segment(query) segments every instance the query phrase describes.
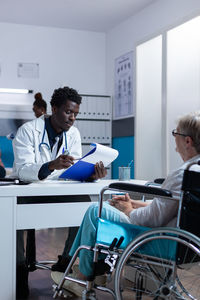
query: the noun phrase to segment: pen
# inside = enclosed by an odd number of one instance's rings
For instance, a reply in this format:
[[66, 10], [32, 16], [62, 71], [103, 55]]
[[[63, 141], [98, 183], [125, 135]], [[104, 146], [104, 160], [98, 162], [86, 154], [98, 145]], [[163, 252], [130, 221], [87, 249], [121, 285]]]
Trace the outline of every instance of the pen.
[[128, 165], [128, 167], [132, 167], [131, 166], [133, 162], [133, 160], [131, 160]]
[[[68, 150], [63, 148], [62, 153], [64, 155], [70, 155], [69, 151]], [[74, 161], [79, 160], [82, 158], [80, 157], [76, 157], [75, 156]]]

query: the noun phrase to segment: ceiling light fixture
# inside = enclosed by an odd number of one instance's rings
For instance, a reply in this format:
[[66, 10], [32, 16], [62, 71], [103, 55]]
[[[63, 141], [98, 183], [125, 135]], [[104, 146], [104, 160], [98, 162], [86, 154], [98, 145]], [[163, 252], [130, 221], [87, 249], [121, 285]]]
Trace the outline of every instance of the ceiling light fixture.
[[19, 89], [5, 88], [0, 88], [0, 93], [15, 93], [24, 94], [33, 93], [33, 90], [23, 89]]

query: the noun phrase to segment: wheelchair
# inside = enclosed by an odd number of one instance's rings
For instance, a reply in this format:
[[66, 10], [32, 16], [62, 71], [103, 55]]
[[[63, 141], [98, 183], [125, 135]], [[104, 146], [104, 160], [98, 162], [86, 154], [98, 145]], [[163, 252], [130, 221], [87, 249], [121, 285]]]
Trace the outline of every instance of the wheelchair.
[[[96, 235], [96, 242], [94, 247], [90, 247], [82, 245], [76, 251], [59, 284], [55, 286], [53, 298], [64, 295], [62, 287], [65, 280], [70, 280], [81, 284], [85, 286], [82, 296], [82, 300], [97, 300], [96, 290], [99, 290], [110, 293], [115, 300], [131, 300], [129, 299], [144, 300], [152, 299], [156, 300], [163, 299], [189, 300], [200, 299], [200, 232], [199, 228], [200, 220], [200, 174], [190, 165], [184, 172], [180, 199], [173, 198], [171, 192], [157, 187], [143, 186], [120, 182], [113, 183], [103, 189], [99, 195], [98, 227]], [[128, 191], [138, 195], [153, 196], [167, 199], [171, 201], [179, 201], [179, 207], [176, 228], [170, 227], [151, 228], [121, 223], [116, 223], [101, 219], [104, 194], [108, 190], [114, 193], [119, 193]], [[107, 287], [99, 286], [94, 283], [95, 273], [95, 269], [93, 278], [85, 281], [70, 277], [68, 275], [81, 249], [86, 249], [93, 252], [93, 259], [94, 265], [98, 263], [98, 258], [104, 256], [104, 261], [109, 267], [108, 276], [113, 277], [113, 282], [112, 287]]]

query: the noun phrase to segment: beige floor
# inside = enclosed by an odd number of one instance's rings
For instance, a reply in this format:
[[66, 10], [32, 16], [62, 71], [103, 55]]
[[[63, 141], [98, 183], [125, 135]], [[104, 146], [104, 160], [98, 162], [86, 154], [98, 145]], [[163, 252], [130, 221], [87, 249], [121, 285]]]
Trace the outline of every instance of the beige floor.
[[[57, 260], [57, 256], [62, 253], [64, 245], [67, 235], [67, 228], [61, 228], [59, 229], [52, 229], [42, 230], [36, 231], [36, 240], [37, 256], [37, 260], [49, 259], [53, 259]], [[29, 283], [30, 293], [29, 300], [48, 300], [52, 299], [53, 293], [52, 286], [53, 282], [50, 276], [50, 271], [42, 270], [37, 270], [29, 274]], [[111, 300], [114, 298], [109, 294], [97, 291], [98, 300]], [[196, 289], [198, 290], [197, 294], [199, 295], [200, 283], [200, 277], [196, 277], [196, 271], [195, 273], [195, 279], [199, 278], [198, 279], [198, 283], [196, 283]], [[192, 275], [189, 279], [189, 285], [190, 281], [194, 281]], [[131, 299], [128, 294], [127, 293], [126, 300], [130, 300]], [[72, 297], [71, 300], [79, 299], [76, 297]], [[198, 266], [197, 274], [199, 274], [199, 268]], [[148, 297], [143, 300], [148, 300]]]

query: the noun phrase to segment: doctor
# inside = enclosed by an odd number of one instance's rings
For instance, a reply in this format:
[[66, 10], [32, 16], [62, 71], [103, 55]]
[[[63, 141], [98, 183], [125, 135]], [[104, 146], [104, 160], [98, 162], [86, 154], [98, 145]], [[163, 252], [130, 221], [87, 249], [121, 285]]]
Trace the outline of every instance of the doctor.
[[[46, 115], [26, 123], [19, 128], [16, 136], [13, 141], [14, 157], [13, 175], [16, 175], [20, 179], [26, 181], [42, 180], [48, 177], [48, 179], [57, 179], [63, 170], [71, 166], [76, 158], [80, 158], [82, 154], [80, 133], [77, 128], [73, 126], [75, 120], [79, 112], [79, 107], [81, 103], [81, 96], [73, 89], [65, 86], [54, 91], [51, 101], [52, 113], [51, 117]], [[93, 180], [104, 177], [106, 171], [100, 164], [96, 164], [96, 172], [92, 177]]]
[[[51, 116], [46, 115], [26, 123], [20, 127], [13, 142], [14, 154], [14, 175], [18, 176], [21, 180], [30, 181], [45, 179], [46, 178], [57, 179], [64, 169], [73, 164], [73, 157], [81, 157], [82, 153], [81, 146], [81, 140], [79, 131], [73, 125], [79, 110], [79, 106], [81, 102], [81, 98], [76, 91], [66, 87], [62, 89], [55, 90], [51, 100], [52, 112]], [[67, 151], [69, 155], [63, 154]]]
[[[79, 131], [73, 125], [79, 112], [79, 108], [81, 103], [81, 97], [76, 90], [68, 87], [55, 89], [50, 102], [52, 109], [52, 116], [45, 115], [24, 124], [19, 128], [13, 143], [14, 156], [13, 175], [24, 181], [29, 181], [42, 180], [46, 178], [51, 179], [57, 179], [63, 170], [74, 164], [74, 159], [78, 158], [82, 156], [81, 139]], [[24, 249], [22, 246], [23, 236], [19, 234], [18, 237], [17, 263], [19, 267], [19, 276], [17, 276], [17, 294], [20, 298], [22, 290], [24, 294], [23, 297], [28, 296], [28, 272], [24, 277], [22, 273], [27, 273], [24, 255]], [[95, 173], [87, 180], [94, 180], [99, 178], [103, 178], [106, 174], [106, 170], [101, 162], [95, 165]], [[69, 251], [77, 230], [74, 228], [69, 231], [70, 238], [66, 242], [64, 251], [62, 257], [67, 257]], [[90, 201], [87, 196], [78, 196], [84, 201]], [[66, 196], [66, 201], [70, 201], [71, 196]]]

